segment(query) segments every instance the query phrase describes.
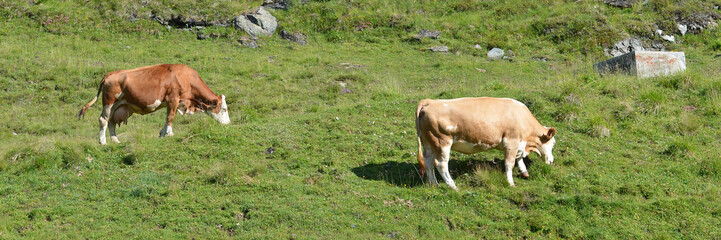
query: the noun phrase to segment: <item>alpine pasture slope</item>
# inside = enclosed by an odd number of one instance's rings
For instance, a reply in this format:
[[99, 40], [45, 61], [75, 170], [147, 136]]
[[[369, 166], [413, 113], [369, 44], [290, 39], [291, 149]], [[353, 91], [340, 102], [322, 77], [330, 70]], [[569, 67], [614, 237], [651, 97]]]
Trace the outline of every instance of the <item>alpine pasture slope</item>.
[[[721, 236], [721, 142], [721, 68], [721, 32], [715, 27], [683, 35], [676, 33], [676, 43], [662, 42], [668, 50], [686, 52], [688, 71], [675, 76], [641, 79], [620, 75], [597, 75], [591, 65], [606, 58], [602, 49], [628, 37], [639, 37], [648, 42], [659, 41], [653, 33], [657, 28], [673, 33], [676, 21], [700, 13], [718, 17], [720, 1], [652, 0], [621, 9], [591, 0], [573, 1], [367, 0], [292, 1], [291, 9], [271, 11], [285, 31], [302, 31], [308, 38], [308, 45], [294, 44], [275, 35], [259, 39], [260, 48], [245, 48], [236, 41], [246, 34], [231, 27], [211, 26], [200, 29], [169, 28], [148, 17], [194, 16], [210, 21], [223, 21], [258, 5], [263, 1], [0, 1], [0, 216], [0, 238], [198, 238], [202, 239], [253, 238], [689, 238], [706, 239]], [[500, 151], [472, 155], [452, 154], [449, 168], [461, 191], [423, 185], [415, 168], [416, 136], [414, 130], [415, 103], [423, 98], [452, 98], [468, 96], [512, 97], [526, 104], [543, 125], [556, 127], [555, 166], [547, 166], [534, 155], [529, 165], [530, 179], [518, 179], [513, 189], [504, 182]], [[104, 73], [160, 63], [181, 63], [196, 69], [212, 90], [226, 95], [232, 124], [223, 126], [203, 114], [176, 117], [173, 137], [158, 138], [157, 133], [164, 123], [164, 113], [133, 117], [117, 131], [123, 143], [101, 146], [97, 143], [99, 104], [88, 110], [86, 119], [75, 120], [75, 113], [93, 96]], [[484, 53], [494, 47], [512, 51], [511, 60], [487, 60]], [[412, 38], [421, 29], [441, 30], [440, 39]], [[449, 54], [433, 53], [423, 49], [441, 45], [449, 46]], [[218, 37], [197, 41], [197, 32]]]

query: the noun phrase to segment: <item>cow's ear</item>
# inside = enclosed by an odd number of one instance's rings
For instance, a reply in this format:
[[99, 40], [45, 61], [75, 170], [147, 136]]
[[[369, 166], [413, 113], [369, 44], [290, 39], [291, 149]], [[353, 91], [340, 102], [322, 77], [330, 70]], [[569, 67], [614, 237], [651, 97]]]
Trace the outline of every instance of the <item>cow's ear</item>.
[[541, 139], [542, 143], [545, 143], [552, 139], [554, 137], [556, 133], [556, 129], [552, 127], [548, 129], [547, 133], [542, 136], [541, 135]]

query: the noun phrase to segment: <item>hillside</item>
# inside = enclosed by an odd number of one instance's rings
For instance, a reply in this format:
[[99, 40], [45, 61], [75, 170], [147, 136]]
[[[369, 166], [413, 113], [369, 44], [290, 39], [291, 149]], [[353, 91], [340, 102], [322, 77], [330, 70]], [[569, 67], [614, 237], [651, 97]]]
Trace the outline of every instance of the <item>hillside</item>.
[[[721, 236], [721, 142], [721, 60], [720, 1], [633, 0], [626, 8], [597, 1], [472, 1], [293, 0], [286, 9], [267, 8], [279, 24], [273, 36], [255, 38], [233, 26], [236, 17], [261, 5], [265, 1], [41, 1], [0, 1], [0, 187], [0, 238], [294, 238], [593, 238], [711, 238]], [[451, 173], [460, 190], [424, 185], [417, 172], [414, 113], [417, 101], [427, 98], [452, 98], [471, 96], [511, 97], [525, 103], [543, 125], [556, 127], [555, 166], [546, 165], [533, 154], [527, 180], [515, 177], [517, 188], [507, 187], [497, 151], [469, 155], [451, 154]], [[232, 124], [222, 126], [204, 114], [176, 117], [173, 137], [157, 138], [166, 114], [162, 110], [149, 115], [134, 115], [118, 129], [121, 144], [98, 145], [99, 102], [89, 109], [85, 119], [75, 118], [80, 107], [95, 96], [99, 82], [107, 72], [161, 63], [181, 63], [196, 69], [212, 90], [227, 97]], [[687, 72], [671, 76], [642, 79], [623, 75], [598, 75], [591, 65], [606, 58], [615, 43], [630, 38], [639, 39], [644, 47], [686, 52]], [[303, 45], [281, 38], [280, 31], [303, 34], [308, 44]], [[504, 49], [507, 59], [491, 60], [485, 54], [494, 47]], [[439, 37], [418, 37], [423, 30], [439, 31]], [[675, 36], [675, 42], [663, 40], [656, 30]], [[447, 53], [427, 50], [447, 45]], [[679, 23], [689, 28], [683, 36], [678, 28]]]

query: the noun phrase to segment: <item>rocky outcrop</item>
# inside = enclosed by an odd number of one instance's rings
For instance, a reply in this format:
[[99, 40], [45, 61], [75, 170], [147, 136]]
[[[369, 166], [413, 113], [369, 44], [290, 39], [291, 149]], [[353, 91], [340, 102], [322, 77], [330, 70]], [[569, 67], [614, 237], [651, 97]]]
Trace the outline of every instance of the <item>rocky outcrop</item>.
[[604, 49], [607, 56], [617, 57], [630, 52], [637, 51], [664, 51], [665, 49], [662, 43], [653, 43], [644, 47], [642, 42], [638, 39], [634, 38], [628, 38], [615, 43], [613, 47]]
[[[679, 25], [685, 26], [687, 32], [694, 33], [698, 33], [706, 29], [710, 29], [718, 27], [717, 19], [721, 19], [721, 15], [711, 12], [709, 13], [694, 13], [687, 17], [681, 18], [678, 21]], [[679, 30], [682, 31], [682, 34], [686, 34], [681, 29], [679, 26]]]
[[632, 7], [634, 3], [640, 2], [640, 0], [604, 0], [604, 3], [608, 4], [615, 7], [626, 8]]
[[291, 5], [291, 1], [287, 0], [265, 0], [262, 5], [264, 7], [276, 9], [287, 10]]
[[429, 38], [438, 39], [440, 36], [440, 31], [435, 31], [431, 30], [423, 29], [415, 36], [413, 37], [418, 40], [419, 40], [423, 38]]
[[[217, 20], [209, 21], [200, 17], [192, 16], [173, 16], [168, 19], [164, 19], [161, 17], [150, 14], [149, 18], [158, 21], [160, 24], [177, 28], [190, 28], [194, 27], [215, 26], [220, 26], [224, 27], [228, 26], [228, 21], [223, 21]], [[137, 17], [131, 16], [131, 21]]]

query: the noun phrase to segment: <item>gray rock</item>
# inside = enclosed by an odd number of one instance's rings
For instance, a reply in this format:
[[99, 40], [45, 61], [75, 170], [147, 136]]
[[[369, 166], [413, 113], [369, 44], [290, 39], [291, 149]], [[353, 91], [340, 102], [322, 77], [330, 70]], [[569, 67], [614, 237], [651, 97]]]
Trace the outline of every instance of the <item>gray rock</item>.
[[279, 9], [286, 10], [290, 7], [291, 3], [291, 1], [287, 0], [265, 0], [262, 6], [275, 9]]
[[688, 29], [686, 25], [682, 24], [677, 24], [677, 27], [682, 36], [686, 36], [685, 35]]
[[477, 49], [482, 50], [482, 48], [479, 44], [475, 44], [473, 47]]
[[440, 36], [440, 31], [435, 31], [431, 30], [423, 29], [414, 37], [417, 39], [425, 38], [429, 38], [438, 39]]
[[661, 38], [667, 41], [674, 42], [675, 42], [675, 38], [674, 36], [666, 35], [662, 35]]
[[252, 36], [271, 36], [275, 31], [278, 25], [276, 18], [267, 11], [262, 7], [256, 8], [256, 10], [246, 14], [241, 15], [236, 18], [233, 23], [236, 28], [240, 29], [245, 31]]
[[615, 7], [626, 8], [632, 7], [634, 3], [640, 2], [640, 0], [604, 0], [604, 3], [608, 4]]
[[450, 47], [444, 46], [433, 46], [435, 47], [427, 48], [434, 52], [448, 52], [449, 48]]
[[258, 46], [257, 42], [256, 42], [253, 40], [246, 37], [242, 37], [237, 40], [243, 45], [249, 48], [257, 48]]
[[606, 49], [606, 54], [614, 57], [618, 56], [634, 51], [644, 51], [645, 49], [640, 41], [640, 40], [633, 38], [629, 38], [618, 42], [614, 44], [613, 48], [609, 49]]
[[675, 38], [674, 36], [666, 35], [662, 34], [664, 33], [663, 30], [657, 29], [656, 32], [661, 38], [667, 41], [674, 42], [675, 42]]
[[203, 40], [208, 38], [208, 36], [200, 32], [197, 32], [197, 39], [199, 40]]
[[502, 49], [498, 48], [493, 48], [487, 53], [487, 57], [490, 59], [500, 59], [504, 56], [504, 52]]
[[306, 43], [306, 37], [300, 32], [296, 32], [292, 33], [292, 34], [283, 30], [279, 32], [281, 33], [280, 34], [281, 38], [297, 43], [301, 45], [305, 45]]

